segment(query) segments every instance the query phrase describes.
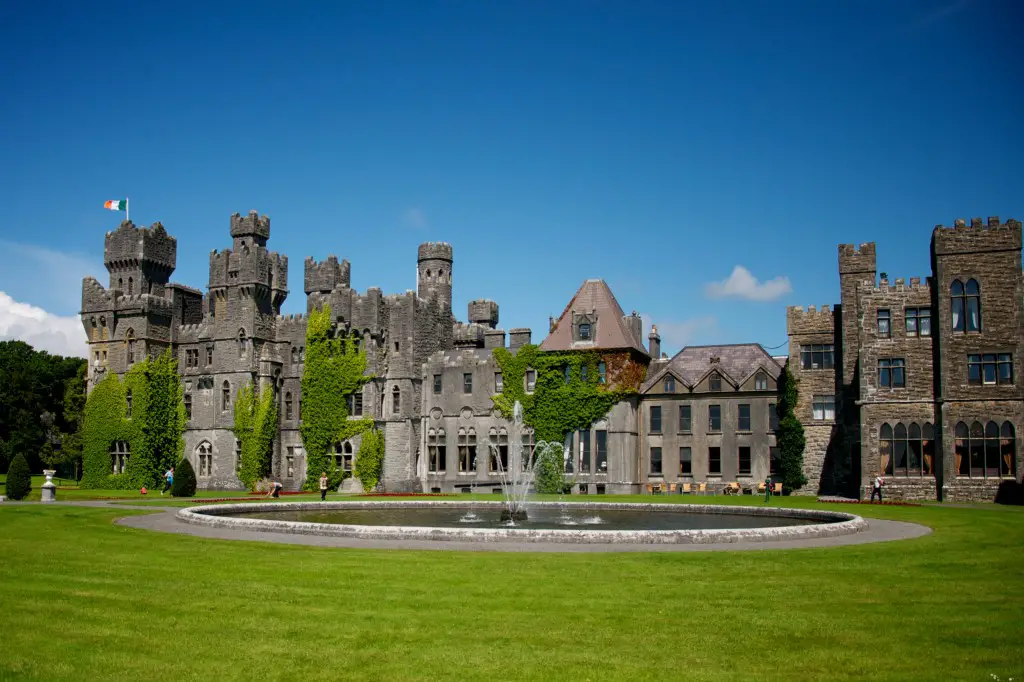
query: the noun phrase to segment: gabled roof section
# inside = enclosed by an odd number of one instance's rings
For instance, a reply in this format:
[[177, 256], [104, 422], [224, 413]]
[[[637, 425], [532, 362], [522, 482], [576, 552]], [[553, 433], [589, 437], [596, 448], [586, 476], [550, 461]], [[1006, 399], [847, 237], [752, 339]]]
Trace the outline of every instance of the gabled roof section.
[[669, 371], [689, 386], [694, 386], [712, 371], [717, 369], [724, 379], [735, 385], [739, 385], [759, 369], [763, 369], [777, 380], [782, 372], [782, 366], [758, 344], [737, 344], [733, 345], [691, 346], [683, 348], [665, 365], [647, 379], [641, 388], [642, 393], [656, 383]]
[[[648, 355], [639, 337], [630, 329], [620, 305], [604, 280], [598, 279], [588, 279], [583, 283], [564, 310], [552, 330], [540, 345], [540, 349], [546, 351], [561, 351], [583, 349], [597, 350], [632, 349]], [[594, 340], [589, 342], [575, 341], [573, 337], [573, 312], [580, 314], [596, 313], [597, 319]]]

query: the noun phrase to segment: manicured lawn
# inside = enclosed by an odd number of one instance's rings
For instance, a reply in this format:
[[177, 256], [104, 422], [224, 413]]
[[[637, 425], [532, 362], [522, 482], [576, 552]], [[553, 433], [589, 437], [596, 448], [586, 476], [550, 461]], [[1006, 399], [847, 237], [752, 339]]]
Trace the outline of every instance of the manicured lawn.
[[[549, 554], [348, 550], [208, 540], [122, 528], [110, 522], [132, 510], [0, 505], [0, 679], [376, 679], [631, 679], [805, 679], [982, 680], [1020, 678], [1024, 670], [1024, 508], [982, 509], [825, 505], [794, 497], [785, 504], [857, 511], [864, 515], [926, 523], [936, 532], [916, 540], [828, 549], [709, 553]], [[718, 497], [691, 501], [737, 502]]]

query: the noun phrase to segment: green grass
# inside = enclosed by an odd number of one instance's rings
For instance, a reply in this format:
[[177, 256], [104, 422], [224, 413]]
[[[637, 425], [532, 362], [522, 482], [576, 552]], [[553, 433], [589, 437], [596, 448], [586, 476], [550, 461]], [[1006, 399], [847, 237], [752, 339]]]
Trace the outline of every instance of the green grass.
[[[1019, 678], [1024, 671], [1024, 552], [1024, 510], [1017, 508], [968, 509], [822, 505], [805, 498], [788, 498], [786, 505], [851, 510], [867, 515], [925, 523], [935, 532], [916, 540], [827, 549], [703, 553], [573, 554], [351, 550], [209, 540], [130, 529], [110, 523], [133, 510], [0, 505], [0, 679], [303, 679], [536, 679], [670, 679], [674, 680], [795, 679], [991, 680], [990, 674]], [[714, 497], [684, 501], [724, 503]]]

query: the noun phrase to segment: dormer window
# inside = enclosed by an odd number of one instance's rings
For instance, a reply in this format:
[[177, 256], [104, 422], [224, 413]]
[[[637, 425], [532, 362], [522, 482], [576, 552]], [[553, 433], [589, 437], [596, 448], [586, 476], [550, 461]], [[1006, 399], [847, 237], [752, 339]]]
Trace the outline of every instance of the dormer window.
[[664, 380], [664, 389], [665, 393], [675, 393], [676, 388], [675, 383], [675, 379], [672, 375], [667, 375]]
[[720, 392], [722, 389], [722, 384], [721, 377], [717, 372], [711, 374], [709, 378], [709, 390], [713, 392]]
[[581, 323], [579, 326], [579, 334], [581, 340], [591, 340], [591, 327], [590, 323]]
[[762, 372], [758, 372], [755, 378], [755, 390], [760, 391], [767, 390], [767, 376]]

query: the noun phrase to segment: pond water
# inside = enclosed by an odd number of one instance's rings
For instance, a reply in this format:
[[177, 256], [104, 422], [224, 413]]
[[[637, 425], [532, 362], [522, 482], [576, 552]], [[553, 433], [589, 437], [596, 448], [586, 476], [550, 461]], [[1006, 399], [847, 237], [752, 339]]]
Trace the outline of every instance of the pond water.
[[[572, 508], [576, 505], [528, 507], [529, 520], [515, 523], [515, 528], [529, 529], [644, 530], [690, 530], [763, 528], [820, 524], [822, 520], [737, 513], [690, 513], [686, 512]], [[500, 520], [500, 509], [496, 506], [473, 506], [468, 504], [413, 508], [395, 508], [300, 510], [272, 510], [224, 514], [233, 517], [316, 523], [352, 525], [481, 528], [507, 528], [513, 526]]]

